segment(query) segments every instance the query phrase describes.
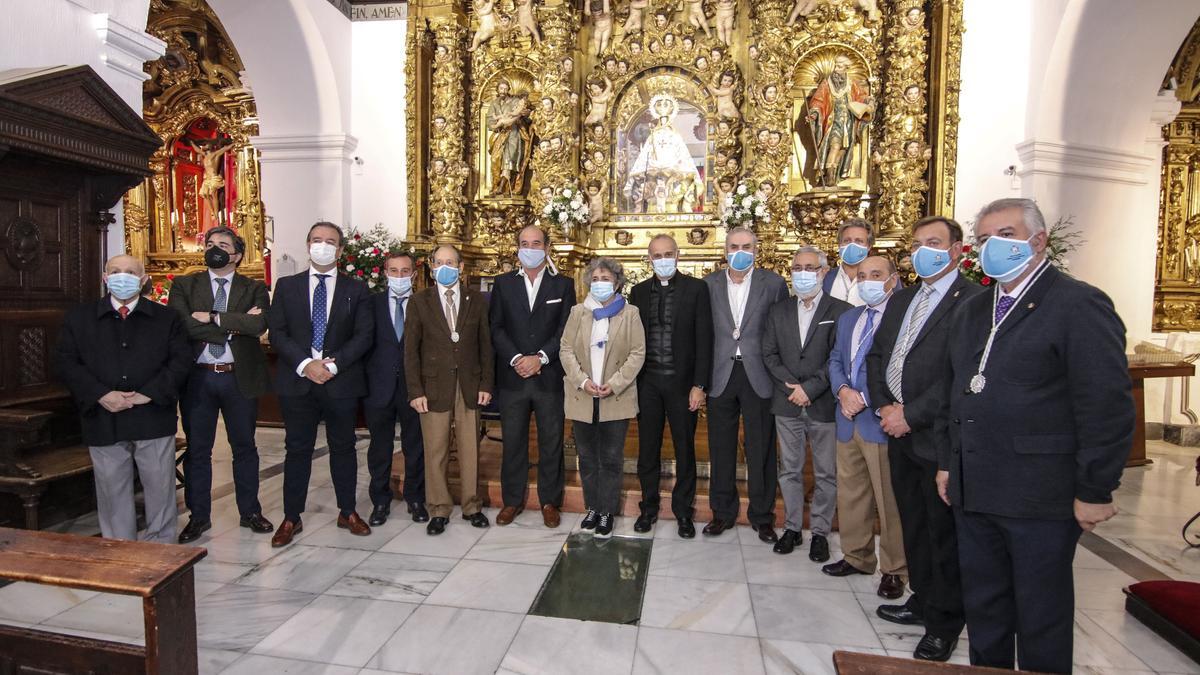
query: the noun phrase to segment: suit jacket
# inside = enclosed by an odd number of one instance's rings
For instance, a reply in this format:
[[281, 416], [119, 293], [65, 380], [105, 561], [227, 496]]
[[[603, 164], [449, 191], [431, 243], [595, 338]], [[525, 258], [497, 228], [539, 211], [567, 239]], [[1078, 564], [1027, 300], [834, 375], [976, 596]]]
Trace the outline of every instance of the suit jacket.
[[[126, 319], [122, 320], [107, 295], [102, 299], [75, 307], [66, 314], [56, 350], [56, 364], [59, 376], [71, 393], [80, 413], [83, 443], [90, 446], [112, 445], [122, 441], [147, 440], [175, 435], [176, 431], [176, 409], [179, 393], [191, 369], [191, 353], [186, 332], [178, 313], [146, 298], [141, 298]], [[138, 392], [150, 398], [151, 402], [112, 414], [99, 404], [99, 399], [111, 391]]]
[[[645, 336], [637, 307], [628, 304], [619, 314], [609, 319], [608, 339], [604, 356], [602, 384], [612, 386], [613, 394], [600, 400], [600, 422], [634, 418], [638, 413], [637, 389], [634, 385], [645, 360]], [[592, 327], [594, 322], [592, 310], [580, 303], [572, 308], [561, 342], [561, 357], [564, 368], [565, 415], [568, 419], [588, 423], [593, 423], [593, 397], [581, 388], [588, 379], [596, 381], [593, 372], [590, 352]]]
[[940, 468], [949, 470], [951, 503], [966, 510], [1015, 517], [1054, 519], [1073, 519], [1073, 500], [1106, 504], [1117, 487], [1132, 443], [1135, 415], [1125, 348], [1125, 329], [1109, 298], [1100, 290], [1049, 267], [1029, 288], [998, 329], [985, 371], [986, 385], [980, 394], [967, 393], [970, 381], [976, 373], [992, 322], [994, 293], [982, 293], [967, 299], [953, 320], [950, 342], [952, 380], [949, 386], [951, 441], [949, 451], [938, 457]]
[[405, 371], [410, 401], [423, 396], [428, 397], [429, 411], [446, 412], [454, 407], [454, 386], [457, 381], [467, 408], [476, 409], [480, 392], [494, 392], [494, 360], [488, 320], [488, 306], [482, 295], [460, 283], [456, 295], [457, 307], [456, 329], [460, 340], [453, 343], [440, 298], [443, 288], [436, 284], [415, 294], [408, 304], [405, 328]]
[[[786, 297], [771, 307], [763, 343], [764, 362], [774, 382], [772, 414], [786, 417], [798, 417], [804, 409], [815, 422], [834, 422], [835, 401], [830, 389], [829, 372], [829, 357], [835, 343], [837, 318], [851, 308], [850, 304], [823, 293], [818, 302], [802, 346], [799, 330], [799, 310], [797, 297]], [[800, 384], [811, 404], [803, 409], [787, 399], [791, 391], [787, 383]]]
[[[192, 317], [193, 312], [211, 312], [214, 304], [211, 278], [207, 270], [174, 279], [167, 305], [179, 312], [187, 331], [195, 361], [210, 344], [224, 344], [228, 338], [235, 364], [234, 374], [240, 392], [246, 397], [255, 398], [270, 391], [270, 380], [266, 358], [258, 338], [267, 331], [267, 313], [270, 307], [270, 297], [263, 282], [235, 273], [227, 290], [227, 311], [220, 314], [219, 323], [202, 323]], [[258, 307], [263, 313], [255, 315], [247, 314], [248, 310]]]
[[276, 389], [279, 396], [300, 396], [309, 393], [312, 387], [323, 386], [333, 398], [359, 398], [366, 395], [366, 379], [363, 361], [373, 342], [373, 318], [369, 305], [370, 294], [365, 284], [344, 275], [338, 274], [328, 318], [322, 353], [323, 358], [334, 358], [337, 374], [324, 385], [318, 385], [296, 373], [299, 364], [312, 356], [312, 338], [311, 299], [309, 291], [309, 269], [277, 280], [268, 318], [270, 342], [279, 355]]
[[495, 350], [497, 374], [496, 380], [500, 390], [518, 390], [524, 386], [525, 378], [521, 378], [509, 364], [517, 355], [536, 355], [540, 351], [545, 353], [549, 361], [533, 379], [538, 388], [547, 391], [556, 391], [562, 387], [563, 369], [559, 359], [559, 348], [564, 327], [571, 308], [575, 303], [575, 285], [572, 279], [563, 275], [551, 274], [547, 266], [540, 274], [544, 275], [531, 311], [524, 277], [515, 271], [495, 277], [490, 300], [489, 314], [490, 330]]
[[[965, 300], [983, 292], [983, 287], [968, 280], [960, 274], [930, 314], [915, 338], [904, 360], [902, 383], [905, 419], [912, 430], [910, 435], [900, 438], [889, 438], [889, 446], [909, 451], [930, 462], [936, 462], [938, 454], [945, 451], [949, 440], [947, 427], [948, 417], [947, 382], [950, 376], [948, 359], [949, 337], [952, 316]], [[896, 402], [886, 380], [887, 367], [898, 341], [906, 312], [920, 292], [922, 283], [896, 291], [889, 302], [876, 333], [871, 350], [866, 359], [871, 398], [876, 409]]]
[[708, 286], [714, 326], [713, 355], [713, 371], [710, 392], [710, 396], [720, 396], [724, 391], [733, 367], [733, 358], [740, 345], [746, 375], [755, 393], [762, 398], [771, 398], [773, 390], [773, 383], [764, 363], [762, 343], [770, 307], [787, 296], [787, 285], [781, 276], [767, 269], [755, 268], [751, 277], [751, 286], [743, 316], [739, 340], [733, 339], [734, 321], [727, 293], [728, 279], [726, 270], [718, 270], [706, 276], [704, 280]]
[[[879, 418], [873, 412], [877, 408], [869, 392], [865, 357], [853, 372], [852, 348], [854, 327], [858, 320], [869, 308], [865, 305], [851, 308], [842, 313], [836, 324], [837, 333], [834, 347], [830, 353], [829, 364], [830, 390], [835, 397], [836, 407], [837, 439], [842, 442], [849, 442], [856, 430], [865, 441], [876, 443], [886, 443], [889, 437], [882, 431]], [[835, 395], [844, 385], [861, 392], [866, 401], [866, 408], [849, 420], [841, 413], [841, 403]], [[870, 350], [871, 344], [863, 344], [861, 348]]]
[[[696, 386], [706, 389], [710, 386], [711, 375], [713, 332], [711, 307], [708, 289], [702, 280], [677, 272], [668, 283], [674, 287], [674, 308], [671, 336], [671, 346], [674, 365], [674, 374], [671, 379], [676, 389], [684, 393]], [[652, 284], [659, 284], [657, 277], [653, 276], [630, 289], [630, 303], [637, 307], [648, 339], [650, 310], [649, 305], [653, 297]]]
[[[389, 405], [399, 388], [401, 397], [407, 405], [407, 382], [404, 364], [404, 350], [406, 340], [397, 340], [391, 312], [392, 301], [390, 292], [374, 293], [370, 300], [371, 311], [374, 317], [374, 341], [366, 362], [368, 393], [363, 405], [374, 407], [383, 407]], [[414, 295], [409, 297], [406, 310], [411, 310]]]

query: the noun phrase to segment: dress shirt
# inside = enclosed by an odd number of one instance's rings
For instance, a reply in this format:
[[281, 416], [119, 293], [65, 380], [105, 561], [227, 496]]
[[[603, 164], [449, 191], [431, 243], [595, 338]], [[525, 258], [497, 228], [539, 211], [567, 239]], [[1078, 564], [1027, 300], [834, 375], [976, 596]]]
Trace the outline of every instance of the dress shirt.
[[400, 296], [389, 290], [388, 293], [388, 311], [393, 325], [395, 324], [396, 312], [396, 305], [395, 301], [397, 298], [401, 299], [405, 312], [405, 316], [407, 316], [409, 300], [411, 299], [412, 295], [411, 290], [402, 296]]
[[[908, 334], [909, 326], [914, 310], [919, 303], [921, 294], [925, 292], [925, 288], [931, 288], [926, 311], [920, 325], [916, 326], [912, 336], [918, 335], [929, 318], [934, 312], [937, 306], [958, 278], [959, 272], [955, 269], [932, 284], [922, 281], [920, 289], [908, 307], [899, 330], [897, 340], [903, 340]], [[903, 347], [897, 343], [896, 348]], [[911, 344], [906, 346], [911, 349]]]
[[884, 312], [891, 296], [889, 295], [883, 302], [878, 305], [869, 308], [863, 311], [856, 322], [852, 335], [851, 346], [851, 363], [855, 362], [862, 340], [862, 333], [866, 323], [868, 312], [871, 309], [878, 310], [873, 327], [873, 332], [878, 330]]
[[[228, 364], [234, 362], [229, 335], [226, 336], [225, 351], [220, 357], [213, 357], [206, 345], [201, 351], [196, 363], [205, 364]], [[219, 276], [209, 269], [210, 286], [215, 301], [216, 296], [219, 286], [216, 280], [220, 278], [225, 280], [225, 291], [228, 304], [234, 273], [232, 272], [225, 276]], [[220, 327], [220, 313], [213, 316], [213, 323]]]
[[[731, 276], [727, 276], [727, 295], [735, 328], [740, 329], [748, 301], [750, 297], [750, 290], [754, 268], [753, 267], [745, 273], [742, 283], [736, 283]], [[742, 353], [739, 345], [736, 349], [736, 355], [741, 357]]]
[[[439, 301], [442, 309], [443, 315], [442, 320], [446, 322], [446, 316], [448, 308], [453, 315], [455, 320], [455, 324], [453, 332], [457, 332], [457, 323], [459, 312], [461, 309], [462, 297], [461, 284], [457, 282], [452, 286], [445, 286], [440, 283], [436, 283]], [[449, 302], [445, 295], [447, 290], [452, 291], [453, 304], [449, 306]], [[446, 326], [450, 327], [448, 321]]]
[[1049, 264], [1047, 260], [1043, 260], [1015, 287], [1011, 291], [1005, 292], [1001, 285], [1001, 295], [1017, 298], [1038, 274], [1039, 270], [1044, 266]]
[[[547, 274], [556, 274], [557, 272], [547, 263], [537, 275], [535, 281], [530, 281], [528, 276], [524, 267], [520, 268], [517, 273], [524, 281], [528, 299], [529, 306], [531, 313], [534, 307], [536, 298], [543, 280]], [[543, 366], [549, 363], [548, 357], [542, 349], [536, 352]], [[525, 355], [521, 354], [517, 354], [509, 362], [510, 367], [515, 367], [517, 361]]]
[[823, 292], [819, 290], [810, 300], [810, 305], [806, 308], [805, 301], [797, 296], [799, 333], [802, 348], [805, 344], [807, 333], [811, 325], [812, 319], [814, 318], [817, 307], [821, 300]]
[[[338, 275], [336, 266], [325, 272], [320, 272], [310, 265], [309, 278], [310, 314], [309, 318], [311, 322], [311, 315], [312, 299], [318, 286], [319, 280], [317, 275], [328, 275], [325, 280], [326, 296], [326, 318], [327, 322], [326, 335], [328, 331], [328, 325], [331, 318], [335, 288]], [[311, 348], [311, 358], [302, 360], [296, 370], [297, 375], [303, 377], [304, 368], [313, 360], [320, 360], [324, 358], [321, 350]], [[325, 364], [327, 368], [333, 375], [337, 376], [337, 367], [335, 362]]]
[[854, 306], [861, 306], [866, 304], [861, 298], [857, 291], [858, 284], [857, 277], [850, 277], [845, 271], [844, 266], [839, 265], [835, 279], [831, 289], [831, 296], [844, 301]]
[[[125, 305], [128, 309], [131, 313], [135, 308], [141, 296], [135, 296], [128, 304]], [[110, 301], [115, 311], [119, 313], [119, 309], [122, 305], [122, 303], [110, 294]]]

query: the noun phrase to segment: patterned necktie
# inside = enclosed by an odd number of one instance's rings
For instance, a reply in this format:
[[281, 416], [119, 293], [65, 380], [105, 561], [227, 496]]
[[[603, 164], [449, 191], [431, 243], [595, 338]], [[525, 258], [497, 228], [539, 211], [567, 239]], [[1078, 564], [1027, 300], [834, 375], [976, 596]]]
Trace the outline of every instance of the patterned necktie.
[[313, 329], [312, 348], [318, 352], [322, 352], [326, 334], [328, 316], [326, 279], [330, 276], [325, 274], [317, 274], [318, 284], [313, 294], [312, 305], [312, 323]]
[[890, 391], [898, 402], [903, 403], [902, 384], [904, 362], [916, 336], [922, 326], [929, 307], [929, 301], [932, 295], [933, 287], [928, 285], [921, 285], [921, 295], [910, 317], [902, 340], [893, 351], [887, 367], [886, 378]]
[[403, 298], [399, 297], [395, 297], [396, 304], [396, 308], [394, 316], [394, 329], [397, 340], [399, 343], [403, 340], [405, 316], [403, 302]]
[[995, 310], [994, 319], [995, 324], [999, 324], [1000, 322], [1015, 303], [1015, 297], [1004, 295], [998, 300]]
[[858, 373], [873, 341], [873, 334], [874, 324], [879, 311], [873, 308], [867, 308], [866, 313], [867, 317], [862, 332], [859, 337], [857, 350], [854, 355], [852, 361], [852, 368], [850, 374], [852, 386], [857, 390], [863, 390], [858, 381]]
[[126, 319], [130, 311], [127, 305], [122, 305], [118, 308], [118, 312], [122, 320]]
[[[228, 279], [220, 278], [214, 279], [218, 285], [214, 300], [213, 309], [216, 312], [225, 312], [227, 309], [227, 296], [225, 286], [228, 282]], [[208, 346], [208, 351], [213, 358], [219, 358], [225, 353], [226, 347], [225, 343], [217, 344], [210, 343]]]
[[454, 294], [453, 290], [447, 289], [444, 294], [446, 299], [446, 317], [448, 326], [452, 334], [456, 331], [455, 320], [455, 315]]

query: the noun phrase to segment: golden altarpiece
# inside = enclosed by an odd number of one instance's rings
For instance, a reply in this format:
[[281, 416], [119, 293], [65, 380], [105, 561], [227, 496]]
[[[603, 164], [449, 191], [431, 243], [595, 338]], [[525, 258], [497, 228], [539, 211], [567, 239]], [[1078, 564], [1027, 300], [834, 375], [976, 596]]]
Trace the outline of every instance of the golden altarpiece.
[[152, 177], [126, 195], [124, 202], [126, 244], [128, 252], [147, 261], [148, 272], [158, 277], [169, 273], [182, 274], [203, 269], [203, 232], [220, 225], [232, 226], [246, 240], [247, 248], [241, 273], [260, 278], [264, 277], [265, 221], [261, 198], [258, 153], [249, 140], [258, 133], [256, 105], [250, 91], [241, 81], [243, 65], [227, 33], [205, 0], [151, 0], [147, 31], [167, 43], [165, 56], [144, 66], [149, 78], [144, 84], [143, 117], [163, 142], [151, 160]]
[[409, 225], [413, 238], [462, 245], [474, 274], [494, 274], [513, 260], [515, 231], [537, 219], [553, 190], [572, 183], [586, 191], [591, 207], [591, 225], [571, 230], [550, 223], [558, 264], [569, 271], [594, 254], [610, 255], [628, 262], [632, 279], [645, 277], [644, 248], [653, 234], [672, 233], [681, 246], [681, 268], [698, 276], [721, 264], [724, 231], [717, 225], [724, 195], [743, 181], [752, 181], [767, 198], [771, 223], [758, 225], [763, 265], [782, 270], [801, 241], [833, 251], [836, 226], [845, 217], [859, 213], [878, 225], [881, 246], [901, 257], [904, 227], [926, 214], [953, 212], [962, 13], [962, 0], [474, 0], [415, 0], [411, 5], [406, 63]]

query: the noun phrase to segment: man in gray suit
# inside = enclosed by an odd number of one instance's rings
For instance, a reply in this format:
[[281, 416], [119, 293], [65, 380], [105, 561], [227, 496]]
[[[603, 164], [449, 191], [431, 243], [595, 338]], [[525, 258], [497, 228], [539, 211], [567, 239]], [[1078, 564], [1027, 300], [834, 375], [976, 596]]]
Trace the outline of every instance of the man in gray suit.
[[829, 558], [828, 538], [837, 498], [835, 401], [830, 389], [828, 362], [836, 334], [836, 320], [852, 306], [823, 292], [821, 283], [829, 270], [827, 255], [817, 247], [803, 246], [794, 255], [791, 270], [794, 298], [784, 298], [770, 309], [763, 342], [764, 362], [774, 381], [774, 394], [771, 408], [780, 440], [781, 468], [779, 479], [785, 506], [785, 531], [773, 549], [776, 553], [789, 554], [801, 543], [805, 493], [803, 474], [807, 444], [812, 444], [815, 486], [811, 512], [812, 540], [808, 557], [815, 562], [826, 562]]
[[735, 524], [739, 509], [736, 473], [739, 417], [743, 423], [749, 499], [747, 517], [762, 541], [773, 544], [778, 541], [773, 525], [777, 467], [773, 421], [770, 407], [773, 384], [763, 360], [763, 337], [770, 307], [787, 296], [786, 283], [778, 274], [766, 269], [754, 269], [758, 240], [749, 228], [737, 227], [728, 232], [725, 242], [728, 269], [714, 272], [704, 278], [709, 290], [714, 325], [713, 372], [708, 400], [709, 420], [708, 433], [711, 464], [710, 497], [713, 519], [703, 530], [705, 535], [717, 536]]

